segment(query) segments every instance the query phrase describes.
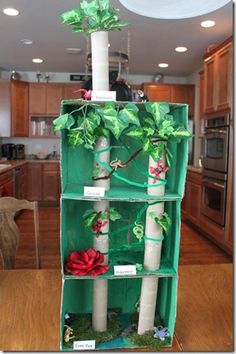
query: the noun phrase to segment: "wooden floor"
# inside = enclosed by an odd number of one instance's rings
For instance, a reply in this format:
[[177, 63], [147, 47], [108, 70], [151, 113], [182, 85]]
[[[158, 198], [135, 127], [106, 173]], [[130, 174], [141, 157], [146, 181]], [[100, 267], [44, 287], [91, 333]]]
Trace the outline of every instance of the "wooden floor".
[[[232, 258], [203, 236], [196, 232], [186, 224], [182, 223], [181, 230], [180, 264], [179, 275], [179, 286], [177, 318], [175, 330], [176, 337], [175, 340], [177, 347], [170, 348], [171, 351], [177, 351], [181, 350], [186, 351], [231, 351], [233, 347], [232, 331], [233, 305], [232, 297], [233, 291]], [[60, 207], [39, 207], [40, 227], [40, 236], [41, 268], [46, 269], [52, 269], [49, 273], [55, 269], [59, 272], [60, 266]], [[31, 211], [25, 211], [17, 217], [17, 223], [20, 229], [21, 233], [16, 263], [16, 268], [21, 269], [30, 269], [35, 268], [35, 257], [33, 225], [33, 220]], [[218, 338], [216, 340], [215, 333]]]
[[[206, 238], [195, 231], [189, 226], [183, 223], [182, 222], [181, 231], [181, 238], [180, 257], [179, 264], [181, 265], [229, 263], [232, 262], [232, 258]], [[39, 207], [40, 231], [40, 242], [41, 264], [41, 268], [46, 269], [60, 269], [60, 207]], [[18, 216], [17, 221], [20, 231], [20, 241], [17, 254], [16, 265], [16, 269], [27, 268], [35, 268], [35, 255], [32, 211], [24, 211]], [[0, 264], [0, 270], [2, 265]]]

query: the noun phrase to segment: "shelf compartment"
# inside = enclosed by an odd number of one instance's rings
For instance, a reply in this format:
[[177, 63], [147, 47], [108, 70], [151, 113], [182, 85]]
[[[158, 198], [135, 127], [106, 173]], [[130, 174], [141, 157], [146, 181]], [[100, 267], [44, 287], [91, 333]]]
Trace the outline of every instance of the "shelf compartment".
[[[64, 351], [71, 350], [73, 345], [73, 340], [69, 344], [65, 344], [63, 339], [64, 335], [64, 319], [66, 313], [75, 314], [92, 314], [92, 292], [93, 280], [80, 281], [75, 279], [70, 281], [66, 279], [63, 281], [62, 294], [61, 319], [61, 349]], [[114, 309], [118, 309], [121, 315], [128, 316], [137, 317], [137, 303], [139, 299], [141, 286], [141, 278], [137, 279], [124, 279], [108, 280], [108, 311], [113, 311]], [[178, 278], [172, 278], [167, 277], [158, 279], [158, 292], [156, 304], [156, 313], [160, 318], [164, 326], [168, 327], [170, 334], [170, 342], [166, 345], [170, 347], [173, 339], [176, 313], [177, 291]], [[139, 348], [139, 346], [132, 343], [126, 339], [124, 341], [120, 335], [119, 336], [105, 343], [96, 343], [96, 350], [108, 349], [131, 348]], [[124, 323], [120, 323], [121, 331], [124, 329]], [[89, 338], [92, 340], [95, 338]]]
[[[86, 197], [83, 195], [84, 185], [80, 185], [76, 183], [72, 183], [66, 185], [62, 194], [62, 199], [72, 199], [92, 201], [105, 200], [117, 201], [140, 202], [151, 200], [170, 201], [175, 201], [181, 199], [181, 195], [172, 192], [166, 191], [165, 195], [161, 196], [151, 196], [147, 194], [147, 190], [144, 188], [132, 187], [132, 188], [125, 186], [120, 186], [105, 192], [105, 196], [100, 198]], [[88, 184], [85, 186], [89, 186]]]
[[[144, 244], [139, 244], [138, 241], [132, 231], [137, 216], [141, 209], [145, 206], [145, 202], [133, 202], [131, 208], [129, 202], [110, 201], [110, 207], [114, 208], [121, 214], [122, 218], [114, 222], [110, 222], [110, 239], [111, 261], [114, 262], [114, 259], [119, 259], [115, 255], [119, 252], [124, 262], [127, 262], [127, 256], [129, 253], [132, 264], [140, 263], [143, 264], [143, 260]], [[94, 208], [92, 201], [66, 199], [62, 199], [61, 204], [62, 215], [61, 222], [61, 251], [62, 269], [68, 255], [73, 251], [84, 250], [93, 247], [93, 235], [92, 230], [85, 227], [83, 216], [86, 210]], [[175, 201], [165, 201], [165, 209], [172, 221], [168, 234], [164, 236], [162, 243], [161, 269], [153, 274], [168, 276], [173, 276], [176, 274], [178, 265], [180, 229], [180, 200]], [[137, 244], [134, 248], [130, 247], [129, 250], [125, 249], [122, 251], [123, 244]], [[140, 219], [143, 224], [145, 223], [146, 211], [144, 211]], [[106, 278], [112, 277], [111, 273], [100, 276]], [[139, 277], [145, 276], [146, 272], [136, 275]], [[119, 229], [124, 230], [119, 233]]]
[[[94, 168], [94, 155], [92, 150], [85, 149], [83, 146], [72, 146], [69, 142], [69, 138], [66, 130], [63, 130], [61, 142], [62, 160], [62, 190], [66, 191], [68, 186], [76, 185], [77, 184], [81, 186], [92, 185], [92, 172]], [[166, 174], [167, 183], [166, 184], [166, 190], [182, 197], [184, 192], [184, 186], [186, 174], [188, 154], [187, 156], [188, 142], [183, 140], [179, 144], [168, 143], [168, 148], [172, 155], [171, 169]], [[140, 153], [134, 160], [129, 163], [128, 167], [117, 170], [117, 174], [123, 178], [131, 180], [136, 183], [143, 184], [147, 182], [148, 162], [148, 154]], [[141, 145], [134, 139], [128, 137], [123, 134], [119, 141], [111, 137], [110, 145], [114, 147], [110, 152], [110, 161], [117, 159], [125, 162], [135, 152], [140, 149]], [[187, 122], [186, 105], [178, 105], [170, 104], [170, 113], [175, 121], [187, 128]], [[83, 101], [78, 100], [73, 102], [62, 101], [61, 114], [69, 113], [83, 104]], [[110, 180], [110, 189], [112, 190], [121, 187], [127, 187], [132, 191], [133, 187], [118, 179], [113, 175]], [[146, 188], [140, 187], [140, 192], [143, 193]], [[125, 146], [129, 147], [126, 150]], [[141, 107], [143, 106], [137, 103]]]

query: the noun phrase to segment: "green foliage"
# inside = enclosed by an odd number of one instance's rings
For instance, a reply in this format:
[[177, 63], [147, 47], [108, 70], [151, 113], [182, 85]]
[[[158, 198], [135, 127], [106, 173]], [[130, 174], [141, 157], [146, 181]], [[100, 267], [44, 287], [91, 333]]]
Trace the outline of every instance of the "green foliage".
[[170, 344], [170, 337], [166, 337], [164, 341], [159, 340], [161, 339], [155, 338], [153, 336], [153, 331], [148, 331], [141, 335], [140, 335], [137, 333], [136, 332], [132, 334], [129, 338], [131, 342], [139, 347], [146, 347], [154, 349], [157, 351], [159, 351], [161, 347], [166, 346], [164, 345]]
[[161, 218], [156, 215], [156, 212], [151, 212], [150, 211], [149, 216], [154, 219], [157, 224], [160, 225], [167, 235], [171, 222], [171, 220], [170, 218], [166, 212], [163, 213]]
[[105, 102], [103, 106], [90, 102], [85, 102], [79, 109], [63, 115], [54, 120], [54, 130], [67, 129], [70, 143], [75, 146], [82, 145], [87, 149], [93, 149], [99, 137], [104, 136], [108, 138], [111, 133], [117, 140], [124, 134], [139, 141], [144, 153], [151, 155], [156, 162], [162, 157], [163, 152], [165, 152], [167, 165], [170, 165], [170, 161], [172, 156], [167, 147], [167, 141], [177, 143], [184, 139], [188, 139], [191, 135], [186, 128], [177, 124], [170, 113], [168, 103], [162, 103], [148, 102], [141, 106], [133, 103], [125, 103]]
[[108, 327], [106, 331], [100, 332], [95, 331], [92, 327], [92, 322], [91, 315], [89, 314], [74, 314], [74, 320], [71, 326], [73, 330], [73, 334], [74, 338], [67, 343], [64, 342], [64, 345], [68, 347], [72, 347], [73, 346], [73, 342], [77, 340], [81, 341], [82, 340], [89, 340], [93, 339], [98, 343], [102, 343], [111, 340], [119, 335], [120, 329], [120, 322], [118, 317], [111, 318], [108, 322]]
[[78, 8], [74, 8], [61, 14], [60, 18], [66, 26], [67, 25], [72, 26], [72, 32], [83, 32], [88, 35], [93, 32], [100, 31], [121, 30], [121, 27], [127, 26], [129, 22], [121, 21], [118, 17], [118, 11], [114, 9], [111, 5], [109, 0], [93, 0], [89, 1], [83, 0]]
[[89, 209], [84, 213], [83, 218], [85, 222], [85, 226], [88, 228], [91, 228], [98, 219], [105, 220], [110, 219], [111, 221], [115, 221], [121, 219], [121, 215], [118, 212], [118, 211], [111, 207], [104, 211], [98, 211], [98, 212], [93, 209]]

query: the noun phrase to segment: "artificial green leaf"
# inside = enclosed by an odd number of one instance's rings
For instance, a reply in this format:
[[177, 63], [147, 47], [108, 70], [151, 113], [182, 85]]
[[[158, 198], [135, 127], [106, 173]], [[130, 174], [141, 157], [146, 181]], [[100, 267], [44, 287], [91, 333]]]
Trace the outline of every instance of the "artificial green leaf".
[[163, 213], [161, 217], [159, 217], [155, 214], [157, 213], [153, 211], [149, 213], [149, 216], [153, 219], [154, 219], [157, 224], [161, 226], [163, 230], [167, 233], [168, 231], [168, 229], [171, 223], [171, 219], [170, 218], [166, 212]]
[[152, 144], [150, 140], [151, 139], [146, 138], [144, 141], [143, 146], [143, 151], [146, 152], [150, 151], [151, 146], [152, 148]]
[[110, 130], [112, 132], [116, 139], [120, 139], [119, 138], [122, 132], [128, 125], [128, 123], [120, 120], [118, 119], [117, 112], [114, 107], [110, 105], [108, 106], [104, 107], [102, 114], [102, 119], [106, 128]]
[[126, 133], [126, 135], [131, 137], [138, 138], [138, 139], [143, 137], [144, 136], [144, 132], [142, 128], [136, 128], [138, 129], [133, 129]]
[[187, 139], [191, 137], [192, 135], [188, 130], [183, 127], [178, 127], [177, 129], [172, 132], [171, 137], [172, 138], [176, 138]]
[[[138, 108], [133, 104], [127, 104], [124, 108], [119, 111], [118, 116], [120, 120], [125, 122], [128, 124], [133, 124], [139, 126], [140, 126], [140, 123], [138, 117], [136, 108]], [[135, 110], [134, 108], [135, 106]]]
[[67, 113], [62, 115], [61, 115], [53, 121], [53, 129], [54, 131], [58, 131], [64, 129], [70, 129], [73, 125], [75, 122], [73, 116]]
[[161, 122], [164, 117], [169, 111], [169, 104], [164, 102], [159, 103], [155, 102], [146, 102], [145, 105], [147, 112], [151, 113], [155, 122], [157, 128], [159, 128]]
[[89, 209], [91, 210], [86, 211], [84, 215], [83, 216], [83, 217], [85, 221], [85, 226], [88, 228], [90, 228], [93, 224], [97, 217], [97, 212], [93, 211], [95, 210]]
[[83, 17], [83, 14], [80, 8], [74, 8], [61, 14], [59, 17], [62, 19], [63, 23], [71, 25], [78, 24], [82, 21]]
[[165, 143], [163, 142], [158, 142], [158, 144], [154, 144], [153, 146], [153, 150], [151, 151], [151, 155], [154, 160], [154, 161], [158, 161], [162, 157], [165, 146]]
[[73, 129], [70, 129], [69, 133], [68, 135], [70, 144], [74, 146], [78, 146], [83, 144], [84, 142], [83, 135], [82, 137], [82, 132], [77, 128]]
[[119, 219], [121, 219], [121, 215], [113, 208], [109, 208], [109, 218], [111, 221], [115, 221]]

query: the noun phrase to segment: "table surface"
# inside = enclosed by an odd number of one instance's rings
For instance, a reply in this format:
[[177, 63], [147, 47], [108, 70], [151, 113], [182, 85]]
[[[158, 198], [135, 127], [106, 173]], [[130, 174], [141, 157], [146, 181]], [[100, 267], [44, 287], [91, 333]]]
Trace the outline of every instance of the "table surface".
[[[60, 270], [1, 270], [0, 275], [0, 306], [1, 311], [0, 322], [0, 350], [5, 351], [59, 351], [60, 304], [61, 288], [61, 275]], [[233, 300], [232, 295], [232, 264], [221, 265], [179, 266], [179, 285], [178, 312], [176, 326], [176, 334], [172, 348], [165, 348], [165, 351], [208, 350], [215, 350], [219, 349], [227, 351], [232, 349], [232, 325], [233, 317], [232, 304]]]

